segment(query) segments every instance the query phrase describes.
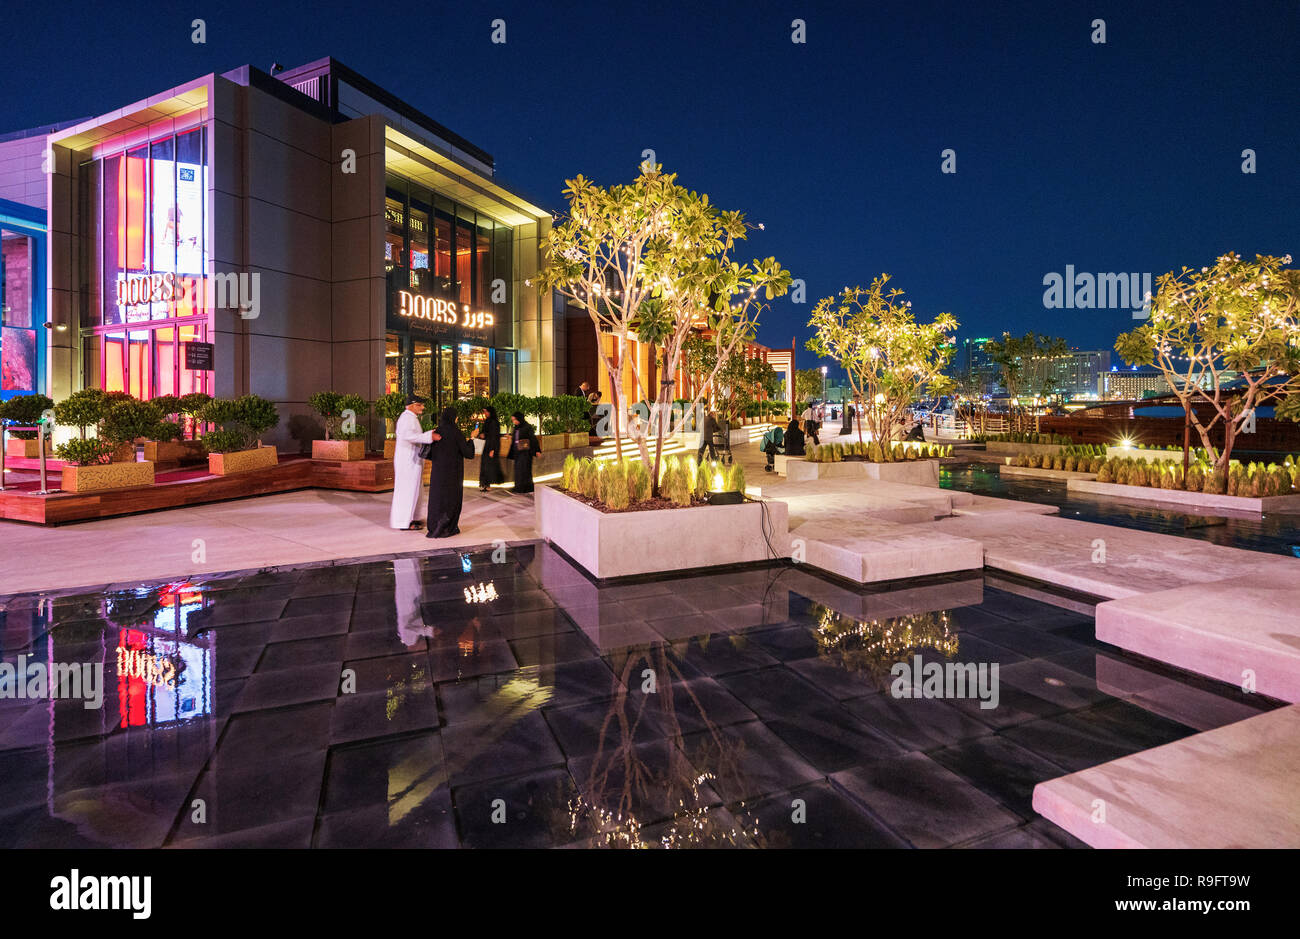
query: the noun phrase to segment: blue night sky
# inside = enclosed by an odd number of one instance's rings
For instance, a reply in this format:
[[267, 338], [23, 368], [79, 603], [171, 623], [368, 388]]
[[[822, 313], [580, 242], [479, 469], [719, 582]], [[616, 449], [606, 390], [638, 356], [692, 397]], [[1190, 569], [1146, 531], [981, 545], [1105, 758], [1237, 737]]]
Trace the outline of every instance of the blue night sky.
[[[966, 337], [1035, 331], [1062, 336], [1080, 348], [1106, 348], [1134, 322], [1128, 310], [1046, 310], [1042, 280], [1048, 272], [1153, 272], [1206, 264], [1225, 251], [1300, 255], [1300, 2], [1186, 3], [1077, 2], [564, 4], [556, 3], [358, 4], [326, 1], [289, 7], [269, 3], [99, 4], [84, 14], [14, 3], [4, 16], [6, 68], [0, 72], [0, 132], [102, 113], [209, 72], [280, 63], [289, 68], [330, 54], [495, 155], [499, 178], [548, 208], [561, 208], [563, 180], [580, 172], [602, 184], [629, 180], [647, 147], [685, 184], [765, 225], [746, 254], [774, 255], [807, 284], [807, 305], [778, 301], [765, 317], [759, 339], [776, 347], [798, 337], [802, 365], [815, 364], [803, 349], [808, 311], [815, 299], [888, 270], [922, 316], [951, 310]], [[190, 20], [207, 19], [207, 45], [190, 43]], [[956, 150], [956, 175], [940, 174], [940, 151]], [[492, 45], [490, 21], [505, 18], [508, 42]], [[1241, 151], [1256, 150], [1259, 172], [1243, 175]], [[795, 17], [807, 22], [807, 44], [789, 41]], [[1090, 23], [1106, 20], [1107, 44], [1093, 44]]]

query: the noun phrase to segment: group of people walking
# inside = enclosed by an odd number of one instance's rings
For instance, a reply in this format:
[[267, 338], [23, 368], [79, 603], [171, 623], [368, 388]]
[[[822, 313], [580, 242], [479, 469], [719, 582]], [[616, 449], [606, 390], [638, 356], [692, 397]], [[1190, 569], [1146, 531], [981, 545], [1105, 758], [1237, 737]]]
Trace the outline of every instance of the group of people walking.
[[[390, 528], [414, 531], [427, 528], [426, 538], [442, 538], [460, 534], [459, 520], [463, 505], [465, 461], [474, 457], [475, 447], [456, 424], [456, 413], [453, 407], [444, 407], [434, 430], [423, 431], [420, 420], [425, 407], [424, 398], [411, 394], [397, 422], [394, 461], [394, 485], [390, 516]], [[519, 411], [511, 415], [512, 429], [507, 453], [501, 454], [501, 426], [495, 408], [487, 406], [474, 436], [483, 439], [478, 488], [485, 493], [492, 485], [505, 481], [505, 474], [500, 461], [502, 456], [513, 462], [514, 493], [533, 492], [532, 460], [541, 450], [534, 429]], [[417, 520], [423, 491], [422, 475], [425, 459], [432, 463], [427, 502], [426, 523]]]

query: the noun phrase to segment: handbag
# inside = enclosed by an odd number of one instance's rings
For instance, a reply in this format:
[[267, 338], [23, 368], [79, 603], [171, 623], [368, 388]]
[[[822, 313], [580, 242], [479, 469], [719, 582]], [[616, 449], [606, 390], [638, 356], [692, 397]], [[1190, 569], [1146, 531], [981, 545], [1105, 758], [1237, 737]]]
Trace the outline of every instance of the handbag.
[[426, 443], [421, 445], [419, 452], [419, 456], [421, 460], [431, 460], [432, 458], [434, 446], [433, 443]]

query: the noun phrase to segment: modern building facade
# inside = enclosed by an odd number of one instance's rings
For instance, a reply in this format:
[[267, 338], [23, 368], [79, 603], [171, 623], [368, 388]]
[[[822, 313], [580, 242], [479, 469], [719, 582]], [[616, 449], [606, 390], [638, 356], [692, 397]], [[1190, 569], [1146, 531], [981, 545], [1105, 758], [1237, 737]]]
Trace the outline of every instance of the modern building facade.
[[316, 391], [330, 389], [373, 397], [395, 390], [425, 394], [437, 403], [499, 391], [556, 394], [556, 309], [550, 296], [535, 286], [540, 244], [552, 215], [497, 181], [492, 156], [330, 57], [272, 76], [251, 66], [207, 76], [44, 136], [50, 172], [43, 174], [49, 245], [45, 294], [48, 348], [37, 366], [46, 392], [58, 399], [83, 386], [126, 391], [141, 397], [202, 391], [224, 397], [254, 392], [277, 402], [282, 422], [272, 439], [284, 449], [302, 449], [322, 430], [305, 401]]

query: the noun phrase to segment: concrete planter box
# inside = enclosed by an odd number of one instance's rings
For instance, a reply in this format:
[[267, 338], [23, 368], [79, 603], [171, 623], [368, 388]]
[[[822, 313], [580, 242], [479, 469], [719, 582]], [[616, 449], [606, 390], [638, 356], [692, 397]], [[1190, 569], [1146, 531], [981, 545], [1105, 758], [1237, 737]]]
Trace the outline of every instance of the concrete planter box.
[[1081, 479], [1091, 480], [1096, 478], [1096, 474], [1076, 471], [1054, 470], [1026, 467], [1021, 467], [1005, 465], [999, 465], [998, 470], [1001, 475], [1021, 476], [1039, 478], [1060, 480]]
[[786, 476], [791, 481], [798, 481], [837, 478], [852, 478], [871, 479], [915, 485], [938, 487], [939, 473], [939, 459], [932, 459], [879, 463], [856, 461], [825, 463], [812, 462], [797, 458], [788, 458], [785, 464]]
[[396, 441], [395, 439], [385, 439], [383, 449], [383, 455], [385, 460], [391, 460], [394, 458]]
[[154, 484], [154, 464], [150, 462], [113, 462], [115, 463], [80, 466], [65, 465], [62, 471], [60, 487], [63, 491], [77, 493], [145, 486]]
[[566, 434], [566, 441], [565, 448], [570, 449], [589, 446], [589, 434], [585, 432]]
[[[1139, 459], [1149, 462], [1160, 460], [1173, 460], [1181, 464], [1182, 460], [1182, 450], [1158, 450], [1141, 448], [1108, 446], [1106, 453], [1108, 459], [1117, 458]], [[1190, 457], [1191, 462], [1195, 462], [1194, 450], [1199, 446], [1199, 440], [1193, 442], [1192, 449], [1193, 453]]]
[[1265, 497], [1248, 497], [1108, 483], [1101, 483], [1094, 480], [1075, 479], [1068, 482], [1069, 490], [1200, 509], [1218, 509], [1257, 513], [1271, 512], [1286, 513], [1300, 513], [1300, 494], [1294, 494]]
[[561, 450], [566, 448], [567, 444], [567, 434], [539, 435], [536, 436], [543, 452], [544, 451]]
[[278, 464], [278, 456], [276, 448], [269, 446], [260, 446], [255, 449], [221, 454], [217, 453], [208, 454], [209, 473], [220, 476], [271, 468]]
[[1057, 455], [1063, 449], [1063, 445], [1047, 444], [1035, 444], [994, 441], [988, 441], [985, 445], [987, 453], [994, 453], [1012, 455]]
[[180, 441], [145, 441], [143, 445], [143, 456], [145, 461], [154, 462], [198, 462], [205, 459], [207, 455], [206, 448], [201, 441], [182, 440]]
[[[5, 443], [5, 453], [7, 457], [33, 459], [38, 459], [40, 455], [39, 446], [40, 440], [26, 440], [9, 437]], [[46, 458], [53, 458], [53, 448], [52, 441], [47, 436], [46, 441]]]
[[361, 439], [354, 440], [312, 440], [312, 459], [316, 460], [337, 461], [358, 461], [364, 459], [365, 453], [365, 441]]
[[536, 521], [538, 533], [567, 554], [598, 580], [681, 570], [694, 570], [723, 565], [762, 561], [773, 557], [767, 541], [780, 556], [788, 553], [788, 508], [784, 502], [749, 502], [741, 504], [616, 513], [604, 513], [548, 485], [536, 488]]

